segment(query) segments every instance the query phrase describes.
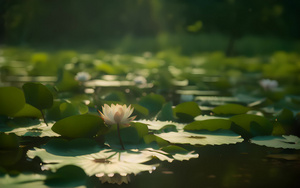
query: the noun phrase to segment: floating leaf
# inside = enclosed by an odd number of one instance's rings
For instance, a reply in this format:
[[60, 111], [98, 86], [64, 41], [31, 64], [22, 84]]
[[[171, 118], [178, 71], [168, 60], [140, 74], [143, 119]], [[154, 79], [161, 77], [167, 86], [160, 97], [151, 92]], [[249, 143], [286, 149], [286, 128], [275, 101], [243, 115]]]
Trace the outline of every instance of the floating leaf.
[[135, 115], [139, 118], [148, 116], [149, 114], [149, 110], [146, 108], [138, 104], [133, 104], [131, 105], [134, 109], [133, 113], [133, 117]]
[[45, 123], [41, 122], [33, 122], [34, 125], [29, 126], [25, 127], [21, 127], [13, 129], [14, 130], [9, 131], [9, 133], [14, 133], [19, 136], [23, 136], [38, 137], [56, 137], [60, 136], [60, 135], [52, 131], [52, 129], [53, 123], [48, 123], [48, 127]]
[[173, 115], [172, 103], [171, 102], [167, 102], [169, 103], [164, 104], [161, 110], [157, 115], [156, 119], [162, 121], [173, 121], [175, 119]]
[[42, 115], [40, 111], [36, 108], [29, 104], [25, 104], [23, 108], [12, 116], [15, 117], [29, 117], [38, 118], [42, 117]]
[[14, 87], [0, 87], [0, 115], [12, 116], [23, 108], [25, 104], [25, 98], [23, 93], [22, 90], [19, 89]]
[[277, 114], [276, 118], [277, 120], [278, 121], [284, 124], [291, 124], [294, 120], [294, 116], [292, 111], [288, 109], [284, 108]]
[[[152, 134], [147, 134], [149, 135], [145, 135], [144, 138], [144, 142], [149, 145], [149, 144], [154, 143], [156, 143], [158, 147], [163, 147], [169, 145], [169, 143], [165, 140], [157, 136]], [[156, 146], [152, 147], [155, 148], [155, 147]]]
[[[126, 149], [130, 148], [130, 149], [139, 147], [137, 145], [141, 144], [142, 138], [139, 136], [138, 131], [135, 127], [128, 127], [120, 129], [120, 135], [123, 142], [124, 146]], [[106, 143], [110, 145], [113, 148], [119, 148], [121, 149], [120, 141], [118, 135], [118, 131], [116, 130], [114, 130], [106, 134], [105, 135], [105, 139]]]
[[148, 109], [149, 111], [149, 115], [152, 116], [153, 116], [158, 113], [161, 109], [165, 100], [163, 96], [155, 94], [150, 94], [141, 98], [138, 104]]
[[0, 150], [3, 149], [3, 150], [16, 149], [19, 147], [19, 139], [15, 134], [11, 133], [7, 134], [7, 133], [0, 132]]
[[243, 114], [247, 113], [250, 109], [250, 108], [237, 104], [227, 104], [219, 106], [218, 106], [213, 109], [212, 111], [216, 114], [233, 115], [239, 114]]
[[47, 87], [42, 84], [38, 83], [25, 83], [23, 86], [23, 88], [26, 100], [27, 103], [39, 109], [39, 110], [46, 109], [51, 107], [53, 103], [53, 96], [51, 92]]
[[89, 114], [85, 114], [83, 115], [77, 115], [68, 117], [64, 119], [60, 120], [53, 125], [52, 130], [60, 135], [72, 138], [89, 137], [95, 136], [100, 129], [101, 127], [105, 127], [104, 121], [98, 116]]
[[173, 132], [157, 134], [156, 135], [170, 142], [170, 143], [179, 144], [203, 145], [215, 145], [230, 144], [234, 144], [240, 142], [244, 141], [243, 140], [240, 136], [228, 130], [222, 130], [224, 131], [204, 132], [197, 134], [199, 133], [182, 132], [184, 131], [177, 132]]
[[193, 152], [195, 151], [192, 151], [190, 152], [181, 147], [172, 145], [169, 146], [165, 147], [162, 148], [162, 150], [168, 153], [172, 154], [172, 157], [177, 160], [181, 161], [186, 160], [190, 160], [192, 158], [198, 158], [199, 154]]
[[[134, 122], [131, 122], [130, 125], [132, 126], [123, 128], [120, 129], [120, 135], [124, 144], [126, 149], [131, 148], [139, 148], [139, 146], [137, 145], [143, 144], [143, 137], [148, 134], [148, 128], [146, 124]], [[118, 132], [116, 126], [113, 126], [111, 131], [105, 135], [105, 140], [111, 147], [115, 148], [119, 148], [120, 146], [120, 141], [118, 136]]]
[[263, 135], [269, 135], [272, 133], [273, 127], [270, 121], [265, 118], [264, 117], [250, 114], [244, 114], [240, 115], [237, 115], [230, 118], [230, 120], [236, 124], [238, 126], [239, 126], [245, 130], [252, 134], [252, 136]]
[[35, 174], [20, 174], [16, 176], [10, 176], [7, 174], [3, 177], [0, 176], [0, 187], [21, 187], [40, 188], [45, 188], [49, 187], [44, 185], [44, 181], [46, 178], [46, 176], [45, 175]]
[[252, 137], [250, 141], [255, 144], [264, 146], [276, 148], [293, 149], [300, 149], [300, 138], [296, 136], [292, 135], [283, 135], [281, 136], [258, 136], [253, 138]]
[[220, 129], [230, 129], [231, 125], [231, 121], [227, 119], [209, 119], [207, 120], [199, 121], [195, 121], [189, 124], [184, 127], [184, 130], [190, 131], [197, 130], [205, 130], [214, 131]]
[[97, 153], [87, 155], [83, 155], [75, 157], [54, 155], [55, 154], [48, 153], [45, 149], [41, 149], [35, 148], [35, 150], [29, 150], [27, 153], [28, 157], [33, 158], [37, 156], [40, 157], [45, 164], [45, 168], [49, 168], [50, 170], [55, 171], [60, 168], [66, 165], [75, 165], [80, 167], [84, 170], [87, 175], [91, 176], [97, 174], [104, 174], [112, 176], [114, 174], [126, 175], [131, 173], [136, 174], [143, 171], [152, 171], [156, 169], [157, 164], [141, 164], [151, 160], [153, 156], [160, 156], [161, 159], [167, 160], [173, 160], [162, 154], [145, 150], [146, 151], [123, 151], [107, 149], [102, 150]]
[[74, 187], [84, 185], [86, 184], [86, 181], [87, 177], [85, 173], [81, 168], [74, 165], [67, 165], [58, 169], [55, 173], [49, 174], [47, 176], [45, 182], [46, 185], [56, 187]]
[[[19, 147], [20, 148], [13, 148], [2, 150], [0, 148], [0, 166], [10, 166], [16, 164], [18, 162], [19, 162], [23, 155], [23, 149]], [[1, 172], [0, 175], [1, 177]], [[0, 184], [1, 186], [1, 182]]]
[[67, 156], [73, 156], [84, 155], [97, 152], [102, 149], [101, 148], [97, 142], [95, 140], [87, 138], [81, 138], [69, 140], [64, 139], [60, 138], [56, 138], [51, 140], [42, 147], [43, 148], [48, 152], [56, 155]]
[[167, 125], [175, 125], [177, 130], [182, 130], [185, 125], [185, 124], [178, 123], [170, 121], [159, 121], [153, 120], [155, 121], [145, 120], [139, 120], [137, 121], [133, 121], [135, 122], [139, 122], [145, 124], [147, 124], [149, 129], [152, 130], [160, 130]]
[[186, 122], [190, 122], [193, 121], [195, 117], [201, 114], [201, 111], [197, 103], [195, 102], [185, 102], [176, 106], [173, 110], [174, 113], [176, 117], [177, 117], [181, 120], [180, 121]]

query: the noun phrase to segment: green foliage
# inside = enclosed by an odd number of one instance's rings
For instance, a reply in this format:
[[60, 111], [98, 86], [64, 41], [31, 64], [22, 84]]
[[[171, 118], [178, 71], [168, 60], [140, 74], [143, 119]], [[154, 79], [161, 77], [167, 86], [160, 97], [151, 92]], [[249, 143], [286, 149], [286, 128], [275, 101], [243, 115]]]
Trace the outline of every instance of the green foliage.
[[231, 125], [231, 121], [226, 119], [209, 119], [207, 120], [199, 121], [195, 121], [189, 124], [184, 127], [184, 130], [189, 131], [201, 130], [205, 130], [214, 131], [220, 129], [230, 129]]
[[26, 100], [27, 103], [35, 107], [40, 110], [46, 109], [51, 107], [53, 103], [53, 96], [50, 90], [45, 86], [39, 83], [27, 83], [23, 85], [23, 88]]
[[78, 186], [85, 185], [87, 177], [83, 169], [74, 165], [67, 165], [60, 168], [54, 173], [47, 175], [45, 182], [45, 184], [52, 187], [74, 187]]
[[176, 117], [179, 118], [180, 121], [185, 122], [189, 122], [193, 121], [195, 117], [201, 114], [201, 111], [197, 103], [193, 102], [187, 102], [177, 105], [173, 110], [173, 111]]
[[152, 116], [153, 116], [159, 112], [159, 111], [162, 107], [165, 101], [164, 97], [163, 96], [151, 93], [151, 94], [148, 95], [141, 98], [138, 104], [148, 109], [149, 111], [149, 115]]
[[41, 111], [38, 109], [29, 104], [25, 104], [23, 108], [12, 116], [15, 118], [18, 117], [29, 117], [38, 118], [42, 117]]
[[231, 121], [235, 124], [249, 133], [253, 136], [264, 135], [269, 135], [272, 133], [273, 127], [273, 126], [270, 121], [263, 117], [255, 115], [249, 114], [244, 114], [240, 115], [237, 115], [230, 118]]
[[63, 136], [71, 138], [92, 137], [96, 135], [99, 129], [100, 131], [101, 127], [105, 126], [103, 120], [98, 116], [89, 114], [85, 114], [83, 115], [77, 115], [68, 117], [58, 121], [53, 125], [52, 130], [57, 133]]
[[173, 114], [173, 112], [172, 103], [170, 102], [166, 103], [165, 103], [162, 108], [160, 112], [157, 115], [156, 119], [162, 121], [171, 121], [175, 120], [175, 118]]
[[23, 93], [22, 90], [19, 89], [14, 87], [0, 87], [0, 115], [12, 116], [23, 108], [24, 108], [25, 102], [25, 98]]
[[232, 115], [243, 114], [249, 111], [250, 109], [250, 108], [242, 106], [243, 105], [235, 104], [227, 104], [219, 106], [216, 107], [212, 110], [215, 114], [220, 115]]
[[6, 150], [17, 149], [19, 146], [19, 139], [16, 135], [12, 133], [8, 134], [1, 132], [0, 133], [0, 150]]
[[101, 148], [97, 143], [95, 140], [87, 138], [81, 138], [69, 140], [64, 139], [60, 138], [54, 138], [45, 144], [43, 147], [47, 152], [57, 155], [70, 156], [84, 155], [87, 154], [94, 153], [100, 150]]
[[276, 148], [295, 149], [300, 149], [300, 138], [296, 136], [292, 135], [286, 136], [288, 135], [284, 135], [282, 136], [259, 136], [255, 137], [250, 140], [252, 144], [253, 143], [259, 145]]
[[[163, 161], [169, 162], [188, 160], [199, 157], [193, 150], [213, 150], [219, 145], [240, 143], [244, 139], [251, 142], [244, 142], [235, 147], [246, 146], [251, 143], [279, 149], [283, 152], [287, 149], [298, 149], [299, 137], [286, 135], [299, 135], [299, 111], [300, 99], [295, 90], [291, 92], [290, 88], [296, 88], [299, 84], [296, 75], [298, 68], [291, 69], [288, 75], [274, 73], [274, 77], [266, 73], [279, 64], [277, 61], [296, 65], [297, 56], [287, 53], [273, 54], [270, 58], [262, 57], [234, 57], [228, 58], [221, 52], [202, 54], [188, 57], [181, 55], [179, 50], [166, 50], [156, 53], [147, 52], [143, 56], [137, 55], [112, 54], [103, 51], [93, 54], [83, 54], [62, 51], [58, 53], [38, 53], [25, 50], [4, 48], [0, 58], [1, 79], [4, 85], [24, 83], [24, 93], [15, 87], [0, 87], [0, 172], [13, 174], [26, 169], [37, 171], [42, 163], [46, 175], [36, 179], [29, 174], [28, 177], [32, 183], [23, 181], [24, 176], [14, 178], [7, 176], [0, 177], [0, 186], [14, 184], [18, 182], [25, 186], [37, 185], [46, 186], [85, 186], [87, 175], [96, 180], [100, 179], [121, 177], [146, 171], [153, 171]], [[122, 150], [116, 125], [107, 127], [97, 111], [103, 104], [118, 104], [131, 104], [134, 109], [133, 115], [138, 117], [127, 125], [121, 125], [120, 134], [126, 148]], [[45, 67], [53, 60], [62, 64], [58, 68], [63, 70], [57, 82], [55, 78], [27, 76], [36, 74], [44, 75]], [[267, 75], [272, 79], [278, 78], [278, 87], [268, 91], [259, 85], [259, 81]], [[80, 71], [88, 71], [94, 80], [86, 82], [77, 82], [73, 76]], [[48, 126], [39, 120], [42, 109], [48, 121]], [[78, 177], [77, 185], [71, 184], [74, 180], [71, 176]], [[141, 81], [134, 79], [139, 76], [146, 78]], [[14, 67], [29, 67], [21, 71]], [[161, 35], [162, 42], [168, 37]], [[248, 147], [243, 147], [243, 151], [248, 152]], [[27, 81], [39, 81], [42, 83], [32, 83]], [[234, 147], [229, 146], [229, 151]]]

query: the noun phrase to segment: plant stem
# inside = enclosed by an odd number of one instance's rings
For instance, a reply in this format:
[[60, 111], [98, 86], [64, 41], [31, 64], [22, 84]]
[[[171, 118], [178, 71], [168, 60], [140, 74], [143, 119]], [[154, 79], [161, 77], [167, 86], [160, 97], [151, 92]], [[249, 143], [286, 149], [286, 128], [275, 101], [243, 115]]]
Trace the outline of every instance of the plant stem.
[[120, 144], [122, 148], [122, 150], [126, 150], [125, 149], [120, 133], [120, 127], [118, 123], [117, 126], [118, 135], [120, 143]]
[[42, 117], [44, 121], [44, 123], [48, 126], [47, 122], [46, 121], [45, 116], [42, 109], [41, 111], [40, 109], [42, 116]]

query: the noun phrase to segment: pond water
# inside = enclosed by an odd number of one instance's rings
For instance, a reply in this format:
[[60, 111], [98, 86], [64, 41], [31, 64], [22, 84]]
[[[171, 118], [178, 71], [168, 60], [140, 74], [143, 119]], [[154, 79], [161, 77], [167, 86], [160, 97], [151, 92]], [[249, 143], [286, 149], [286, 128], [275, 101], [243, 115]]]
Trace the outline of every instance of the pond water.
[[[298, 183], [297, 175], [300, 171], [299, 137], [293, 135], [299, 135], [299, 96], [296, 90], [291, 90], [291, 85], [287, 86], [274, 80], [262, 79], [263, 69], [258, 67], [258, 71], [250, 73], [254, 61], [249, 58], [228, 59], [217, 54], [203, 55], [200, 64], [197, 60], [200, 56], [180, 57], [176, 68], [168, 60], [160, 57], [148, 58], [118, 54], [115, 66], [95, 61], [98, 55], [80, 56], [90, 60], [82, 65], [88, 72], [78, 73], [77, 62], [67, 63], [63, 66], [68, 69], [59, 72], [57, 76], [39, 76], [29, 70], [39, 71], [43, 74], [47, 72], [47, 67], [39, 67], [39, 63], [34, 64], [33, 69], [27, 70], [28, 62], [19, 62], [17, 66], [6, 61], [2, 65], [1, 110], [1, 160], [2, 186], [16, 185], [38, 187], [69, 187], [115, 187], [118, 183], [125, 187], [267, 187], [295, 187]], [[122, 116], [126, 113], [129, 119], [131, 108], [135, 108], [132, 115], [137, 117], [131, 122], [129, 127], [122, 127], [119, 132], [118, 116]], [[225, 73], [217, 68], [209, 59], [217, 55], [224, 64]], [[237, 63], [235, 70], [243, 74], [232, 74], [232, 61], [244, 62], [242, 69]], [[121, 61], [132, 65], [118, 73]], [[105, 54], [101, 59], [115, 59], [115, 54]], [[284, 79], [291, 79], [295, 76], [289, 73]], [[46, 54], [31, 54], [40, 58]], [[127, 104], [126, 108], [112, 104]], [[191, 67], [197, 67], [190, 75]], [[106, 109], [100, 106], [112, 105]], [[102, 120], [97, 110], [102, 112]], [[166, 63], [160, 64], [162, 58]], [[120, 149], [124, 143], [125, 150]], [[52, 57], [63, 56], [59, 54]]]

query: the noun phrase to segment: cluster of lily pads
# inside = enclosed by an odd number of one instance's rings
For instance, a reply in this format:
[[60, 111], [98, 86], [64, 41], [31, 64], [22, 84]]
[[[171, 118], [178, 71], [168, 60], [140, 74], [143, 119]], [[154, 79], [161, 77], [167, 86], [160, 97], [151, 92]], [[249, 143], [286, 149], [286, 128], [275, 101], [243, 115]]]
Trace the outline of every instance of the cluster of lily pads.
[[[200, 57], [195, 58], [190, 64], [188, 59], [181, 57], [181, 62], [175, 60], [174, 64], [169, 63], [175, 58], [162, 53], [155, 58], [146, 56], [132, 58], [139, 66], [131, 72], [141, 70], [140, 76], [133, 76], [130, 72], [130, 66], [122, 69], [123, 65], [111, 59], [117, 68], [113, 68], [110, 64], [94, 60], [93, 65], [98, 67], [98, 71], [106, 72], [103, 80], [95, 79], [96, 74], [77, 71], [77, 75], [69, 71], [63, 71], [58, 81], [53, 84], [44, 84], [37, 82], [27, 82], [20, 87], [16, 86], [6, 86], [0, 87], [0, 185], [7, 185], [24, 184], [37, 187], [60, 186], [74, 187], [87, 185], [92, 177], [97, 177], [101, 182], [120, 183], [130, 181], [128, 175], [144, 172], [151, 172], [158, 168], [161, 160], [167, 162], [188, 160], [199, 157], [198, 153], [185, 147], [191, 145], [195, 147], [209, 145], [234, 144], [244, 141], [263, 146], [279, 148], [300, 149], [299, 128], [299, 113], [300, 101], [298, 95], [288, 95], [278, 88], [278, 83], [272, 80], [259, 80], [255, 74], [248, 76], [257, 79], [256, 85], [256, 89], [245, 88], [240, 74], [224, 68], [232, 80], [214, 76], [214, 63], [220, 59], [218, 55], [210, 57], [211, 64], [205, 65]], [[102, 106], [114, 106], [128, 104], [135, 110], [131, 113], [136, 119], [127, 119], [126, 126], [113, 126], [117, 122], [123, 122], [114, 115], [120, 116], [123, 112], [117, 110], [109, 116], [111, 123], [104, 116], [110, 112], [104, 112]], [[47, 63], [40, 54], [32, 57], [35, 66], [31, 67], [31, 73], [42, 68], [38, 67]], [[31, 168], [20, 169], [15, 165], [21, 165], [25, 158], [30, 165], [36, 161], [40, 162], [35, 171]], [[78, 62], [65, 64], [65, 69], [72, 67], [81, 66]], [[206, 77], [201, 72], [201, 65], [207, 70], [210, 76]], [[228, 66], [237, 66], [235, 60], [229, 60]], [[143, 76], [143, 68], [147, 67], [148, 72]], [[124, 69], [128, 72], [124, 78]], [[254, 92], [246, 95], [250, 90]], [[119, 75], [119, 80], [114, 79]], [[181, 67], [187, 69], [182, 71]]]

